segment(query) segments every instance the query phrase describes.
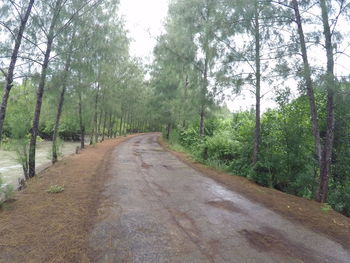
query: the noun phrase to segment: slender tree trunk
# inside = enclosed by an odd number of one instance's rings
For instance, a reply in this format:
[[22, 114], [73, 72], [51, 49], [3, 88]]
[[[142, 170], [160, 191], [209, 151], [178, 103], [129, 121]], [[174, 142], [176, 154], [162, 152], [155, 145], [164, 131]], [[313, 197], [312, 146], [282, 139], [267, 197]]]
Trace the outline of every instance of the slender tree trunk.
[[123, 122], [123, 112], [122, 115], [120, 119], [119, 132], [119, 136], [123, 135], [122, 134]]
[[54, 28], [58, 18], [60, 10], [61, 0], [57, 0], [54, 8], [55, 12], [51, 21], [47, 39], [47, 45], [44, 58], [43, 64], [42, 64], [40, 80], [37, 92], [36, 106], [35, 109], [31, 134], [31, 138], [29, 148], [28, 169], [29, 167], [28, 174], [30, 178], [35, 177], [35, 166], [36, 146], [36, 142], [38, 133], [40, 116], [43, 96], [44, 92], [45, 85], [48, 66], [53, 42], [54, 38]]
[[200, 117], [200, 128], [199, 133], [201, 137], [204, 137], [205, 135], [205, 106], [203, 105], [201, 106]]
[[108, 126], [107, 137], [110, 138], [112, 137], [113, 131], [114, 122], [113, 118], [113, 114], [111, 113], [109, 113]]
[[[199, 135], [202, 137], [206, 136], [205, 135], [205, 112], [207, 96], [208, 82], [209, 59], [209, 47], [208, 32], [206, 32], [205, 37], [204, 51], [205, 51], [204, 67], [203, 74], [203, 82], [202, 93], [201, 95], [202, 97], [200, 113], [200, 122]], [[210, 17], [210, 9], [207, 5], [206, 17], [207, 21]]]
[[256, 164], [258, 160], [259, 156], [260, 143], [261, 139], [261, 133], [260, 114], [261, 86], [261, 63], [260, 50], [261, 46], [260, 41], [260, 33], [259, 16], [258, 3], [256, 2], [254, 21], [254, 26], [255, 26], [254, 30], [255, 46], [255, 58], [256, 70], [255, 74], [256, 78], [256, 89], [255, 93], [256, 105], [255, 115], [256, 113], [255, 122], [255, 127], [254, 140], [253, 153], [252, 160], [253, 164]]
[[2, 101], [0, 107], [0, 144], [1, 142], [3, 130], [3, 126], [5, 119], [6, 112], [9, 95], [13, 85], [13, 82], [14, 72], [18, 56], [18, 55], [22, 40], [24, 31], [29, 17], [35, 0], [30, 0], [23, 18], [21, 18], [19, 29], [16, 37], [15, 44], [13, 49], [9, 66], [5, 81], [5, 85], [3, 93]]
[[81, 137], [80, 135], [81, 149], [84, 149], [85, 147], [85, 127], [83, 122], [82, 107], [82, 101], [81, 92], [79, 92], [79, 117], [80, 131]]
[[59, 128], [59, 124], [62, 112], [64, 102], [64, 98], [66, 90], [66, 86], [64, 85], [62, 88], [60, 96], [59, 104], [58, 105], [54, 127], [52, 146], [52, 163], [56, 163], [58, 159], [57, 146], [57, 141]]
[[[205, 104], [208, 84], [208, 54], [206, 54], [206, 56], [204, 66], [203, 80], [204, 80], [203, 88], [202, 93], [202, 103], [200, 111], [200, 122], [199, 135], [202, 137], [206, 136], [205, 135], [205, 110], [206, 102]], [[207, 45], [206, 50], [208, 47]]]
[[[101, 134], [102, 117], [104, 113], [102, 109], [101, 111], [98, 119], [97, 130], [96, 137], [95, 139], [97, 143], [98, 141], [98, 139]], [[103, 100], [102, 101], [103, 103]]]
[[187, 104], [188, 90], [189, 83], [188, 78], [188, 74], [186, 74], [185, 81], [184, 89], [183, 106], [183, 121], [182, 125], [184, 129], [186, 125]]
[[104, 141], [105, 137], [105, 133], [107, 118], [107, 112], [105, 112], [104, 115], [103, 125], [102, 130], [102, 141]]
[[322, 153], [319, 188], [316, 196], [316, 200], [320, 202], [327, 202], [328, 187], [328, 183], [330, 174], [330, 169], [333, 149], [334, 135], [335, 112], [334, 111], [334, 95], [336, 86], [334, 72], [334, 62], [332, 40], [332, 34], [330, 29], [328, 13], [328, 8], [325, 0], [320, 0], [320, 4], [322, 12], [322, 19], [324, 31], [323, 33], [325, 38], [325, 44], [327, 56], [327, 74], [326, 78], [327, 94], [327, 123], [325, 143], [323, 149]]
[[72, 35], [71, 42], [69, 47], [67, 60], [65, 66], [63, 78], [62, 84], [63, 83], [59, 101], [58, 105], [57, 110], [54, 128], [52, 143], [52, 163], [53, 163], [57, 162], [58, 158], [57, 149], [58, 151], [57, 142], [57, 141], [59, 130], [60, 121], [62, 113], [64, 103], [64, 99], [67, 87], [67, 81], [69, 73], [71, 61], [72, 52], [73, 46], [73, 42], [75, 35], [75, 30], [74, 30]]
[[97, 143], [98, 135], [97, 136], [98, 130], [97, 132], [98, 118], [98, 103], [99, 93], [100, 85], [98, 82], [95, 98], [94, 116], [93, 127], [93, 131], [90, 140], [90, 144]]
[[166, 133], [166, 139], [169, 140], [171, 131], [171, 123], [169, 123], [167, 124]]
[[128, 116], [128, 112], [126, 110], [124, 117], [123, 125], [122, 130], [122, 134], [120, 135], [125, 135], [126, 133], [126, 125]]
[[312, 126], [312, 130], [314, 138], [315, 144], [315, 150], [318, 160], [319, 166], [321, 163], [321, 144], [319, 128], [318, 121], [317, 109], [315, 99], [313, 85], [311, 77], [311, 71], [308, 59], [306, 44], [302, 25], [298, 2], [297, 0], [293, 0], [292, 2], [296, 20], [298, 31], [303, 62], [304, 70], [304, 77], [306, 82], [307, 94], [309, 101], [310, 110], [310, 114]]
[[128, 134], [128, 125], [130, 130], [130, 122], [131, 116], [131, 112], [130, 109], [127, 113], [127, 117], [125, 125], [125, 135]]

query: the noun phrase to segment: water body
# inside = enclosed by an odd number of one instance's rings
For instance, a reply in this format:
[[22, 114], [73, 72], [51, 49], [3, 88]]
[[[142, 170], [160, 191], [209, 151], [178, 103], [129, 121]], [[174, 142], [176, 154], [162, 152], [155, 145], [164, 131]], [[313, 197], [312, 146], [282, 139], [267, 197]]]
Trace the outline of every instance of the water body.
[[[16, 160], [16, 156], [15, 152], [9, 151], [0, 150], [0, 174], [2, 178], [5, 183], [10, 184], [17, 188], [18, 184], [18, 178], [24, 178], [23, 170], [21, 166]], [[36, 155], [36, 162], [37, 170], [50, 164], [51, 162], [51, 152], [52, 142], [48, 141], [43, 141], [38, 144]], [[61, 151], [63, 156], [66, 156], [75, 153], [76, 147], [81, 144], [78, 142], [64, 142]]]

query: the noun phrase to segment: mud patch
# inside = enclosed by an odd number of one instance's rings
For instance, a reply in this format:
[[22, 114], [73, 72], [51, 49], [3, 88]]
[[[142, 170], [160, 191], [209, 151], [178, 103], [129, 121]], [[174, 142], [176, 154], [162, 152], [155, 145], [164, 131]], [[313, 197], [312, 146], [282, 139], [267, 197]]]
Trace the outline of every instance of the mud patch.
[[237, 213], [244, 213], [244, 211], [236, 206], [235, 205], [232, 201], [226, 200], [222, 200], [218, 201], [209, 201], [205, 203], [216, 208], [227, 210], [227, 211]]
[[311, 262], [309, 263], [317, 262], [337, 262], [337, 260], [333, 258], [315, 252], [315, 251], [308, 249], [301, 243], [290, 240], [282, 233], [275, 229], [268, 227], [264, 227], [260, 229], [260, 232], [246, 229], [239, 231], [240, 234], [245, 237], [251, 247], [255, 249], [260, 252], [264, 252], [276, 254], [290, 259], [294, 259], [303, 262]]

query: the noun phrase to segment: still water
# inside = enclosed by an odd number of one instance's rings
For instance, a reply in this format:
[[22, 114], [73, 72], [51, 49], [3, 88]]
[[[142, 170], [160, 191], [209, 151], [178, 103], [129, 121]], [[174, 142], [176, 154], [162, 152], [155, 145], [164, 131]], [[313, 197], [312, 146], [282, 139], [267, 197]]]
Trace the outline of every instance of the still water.
[[[23, 171], [21, 166], [16, 160], [16, 153], [9, 151], [4, 151], [0, 149], [0, 175], [5, 183], [12, 184], [17, 189], [18, 183], [18, 178], [24, 178]], [[38, 142], [38, 146], [36, 154], [36, 162], [37, 170], [50, 164], [51, 160], [50, 156], [51, 152], [52, 142], [48, 141], [43, 141], [39, 143]], [[64, 156], [69, 155], [75, 153], [76, 147], [80, 145], [79, 142], [64, 142], [61, 151]]]

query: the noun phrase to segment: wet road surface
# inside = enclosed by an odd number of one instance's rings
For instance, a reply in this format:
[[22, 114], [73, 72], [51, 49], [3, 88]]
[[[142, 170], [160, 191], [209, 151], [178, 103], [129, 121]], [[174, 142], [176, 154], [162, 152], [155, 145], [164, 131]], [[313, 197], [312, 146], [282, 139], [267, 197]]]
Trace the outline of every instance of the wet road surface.
[[98, 210], [99, 215], [90, 236], [90, 244], [95, 252], [95, 262], [226, 262], [249, 263], [300, 262], [325, 263], [350, 262], [350, 251], [345, 250], [341, 245], [321, 235], [285, 219], [274, 212], [228, 189], [184, 164], [170, 153], [163, 150], [157, 142], [158, 134], [147, 134], [132, 138], [120, 145], [114, 150], [109, 169], [110, 176], [103, 193], [104, 198]]

